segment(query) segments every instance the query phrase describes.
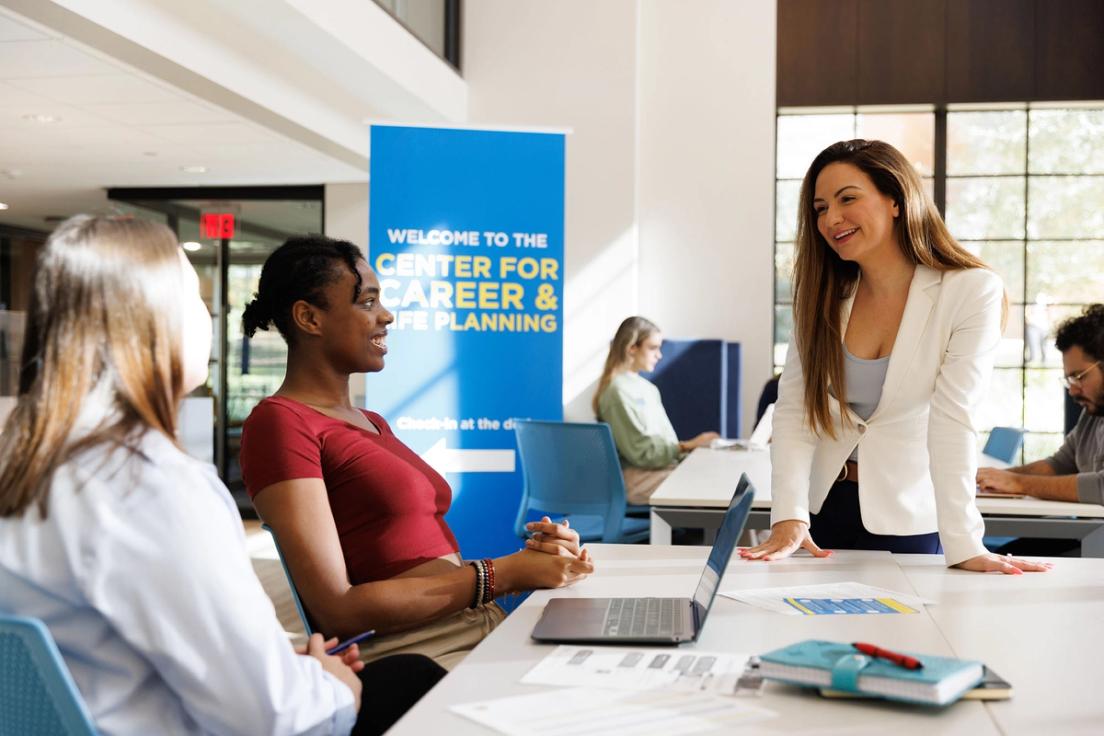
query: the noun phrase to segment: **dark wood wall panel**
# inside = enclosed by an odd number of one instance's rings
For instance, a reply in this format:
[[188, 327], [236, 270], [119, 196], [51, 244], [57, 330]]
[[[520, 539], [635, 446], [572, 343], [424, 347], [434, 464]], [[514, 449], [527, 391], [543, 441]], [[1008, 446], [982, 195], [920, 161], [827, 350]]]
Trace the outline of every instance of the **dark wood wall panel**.
[[858, 93], [861, 104], [923, 103], [941, 99], [945, 96], [945, 40], [946, 0], [859, 0], [859, 78]]
[[1036, 0], [1036, 100], [1104, 99], [1104, 0]]
[[999, 102], [1031, 100], [1035, 93], [1035, 44], [1034, 21], [1036, 0], [953, 0], [947, 4], [947, 23], [946, 102]]
[[857, 96], [857, 26], [858, 0], [781, 0], [778, 4], [778, 74], [777, 101], [779, 106], [796, 105], [852, 105]]
[[1104, 0], [778, 0], [777, 105], [800, 106], [1060, 100], [1104, 100]]

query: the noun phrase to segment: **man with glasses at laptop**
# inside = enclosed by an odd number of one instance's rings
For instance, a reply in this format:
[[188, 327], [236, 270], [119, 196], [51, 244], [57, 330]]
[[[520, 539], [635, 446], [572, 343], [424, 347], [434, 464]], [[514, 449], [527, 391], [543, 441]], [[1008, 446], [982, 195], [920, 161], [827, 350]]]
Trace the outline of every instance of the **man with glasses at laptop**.
[[977, 484], [981, 491], [1032, 496], [1043, 499], [1087, 503], [1104, 504], [1104, 303], [1086, 306], [1081, 315], [1061, 323], [1056, 334], [1056, 346], [1062, 354], [1064, 373], [1063, 381], [1070, 395], [1082, 408], [1080, 418], [1057, 452], [1045, 459], [1005, 470], [981, 467], [977, 473]]

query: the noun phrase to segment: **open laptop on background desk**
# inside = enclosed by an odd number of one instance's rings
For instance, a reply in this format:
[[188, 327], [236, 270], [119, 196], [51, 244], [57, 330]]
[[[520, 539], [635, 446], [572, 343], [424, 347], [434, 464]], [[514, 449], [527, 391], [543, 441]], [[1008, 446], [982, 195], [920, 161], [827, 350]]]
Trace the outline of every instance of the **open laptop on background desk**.
[[697, 639], [715, 598], [717, 590], [747, 519], [755, 492], [746, 474], [742, 474], [739, 483], [726, 512], [693, 598], [557, 598], [550, 600], [532, 633], [532, 638], [543, 642], [676, 644]]

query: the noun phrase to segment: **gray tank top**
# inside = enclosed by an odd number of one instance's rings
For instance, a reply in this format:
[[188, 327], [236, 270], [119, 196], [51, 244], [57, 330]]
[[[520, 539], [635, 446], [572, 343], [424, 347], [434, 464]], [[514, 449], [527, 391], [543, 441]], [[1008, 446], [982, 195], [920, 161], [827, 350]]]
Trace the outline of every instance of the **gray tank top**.
[[[874, 412], [880, 400], [889, 362], [889, 356], [876, 359], [863, 359], [854, 357], [844, 345], [846, 395], [848, 399], [848, 405], [862, 420], [867, 420]], [[852, 453], [849, 460], [857, 461], [857, 447]]]

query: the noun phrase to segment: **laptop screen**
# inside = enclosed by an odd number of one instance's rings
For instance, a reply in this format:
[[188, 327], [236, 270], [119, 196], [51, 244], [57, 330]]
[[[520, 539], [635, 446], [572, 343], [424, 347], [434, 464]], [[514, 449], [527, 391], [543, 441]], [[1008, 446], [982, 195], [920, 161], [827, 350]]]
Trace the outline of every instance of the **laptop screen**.
[[741, 478], [719, 529], [713, 546], [693, 598], [695, 606], [698, 610], [700, 624], [714, 599], [721, 579], [732, 555], [749, 514], [755, 491], [746, 474], [741, 474]]

